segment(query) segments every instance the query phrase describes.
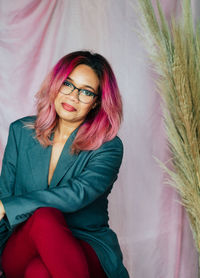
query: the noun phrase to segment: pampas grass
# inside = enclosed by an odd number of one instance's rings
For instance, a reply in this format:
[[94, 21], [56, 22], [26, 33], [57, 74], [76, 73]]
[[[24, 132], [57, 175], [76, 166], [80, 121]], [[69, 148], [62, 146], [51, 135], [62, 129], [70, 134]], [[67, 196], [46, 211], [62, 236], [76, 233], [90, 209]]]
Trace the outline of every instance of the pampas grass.
[[139, 4], [139, 8], [142, 15], [140, 23], [147, 51], [154, 69], [158, 75], [157, 87], [163, 101], [163, 111], [165, 126], [172, 158], [172, 169], [161, 163], [160, 163], [170, 177], [170, 184], [177, 189], [181, 197], [181, 201], [189, 216], [190, 224], [198, 253], [200, 253], [200, 25], [194, 26], [192, 16], [191, 4], [190, 0], [182, 0], [182, 14], [179, 19], [171, 18], [170, 23], [168, 23], [163, 13], [159, 2], [157, 0], [158, 20], [156, 16], [150, 0], [138, 0]]

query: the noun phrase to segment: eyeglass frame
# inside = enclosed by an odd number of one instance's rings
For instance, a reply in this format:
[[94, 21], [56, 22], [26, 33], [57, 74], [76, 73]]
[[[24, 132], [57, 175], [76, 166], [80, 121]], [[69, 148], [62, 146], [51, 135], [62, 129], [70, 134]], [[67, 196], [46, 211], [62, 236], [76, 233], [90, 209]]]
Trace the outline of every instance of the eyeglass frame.
[[78, 93], [78, 100], [83, 103], [88, 104], [92, 102], [92, 101], [88, 103], [81, 101], [79, 97], [81, 92], [82, 91], [86, 91], [90, 93], [91, 95], [92, 93], [93, 100], [96, 96], [98, 99], [99, 95], [86, 89], [80, 88], [78, 88], [72, 83], [68, 80], [67, 79], [63, 81], [62, 85], [63, 85], [67, 86], [66, 85], [65, 83], [67, 82], [73, 87], [71, 92], [69, 94], [63, 93], [60, 89], [60, 93], [64, 94], [65, 95], [70, 95], [73, 91], [77, 89]]

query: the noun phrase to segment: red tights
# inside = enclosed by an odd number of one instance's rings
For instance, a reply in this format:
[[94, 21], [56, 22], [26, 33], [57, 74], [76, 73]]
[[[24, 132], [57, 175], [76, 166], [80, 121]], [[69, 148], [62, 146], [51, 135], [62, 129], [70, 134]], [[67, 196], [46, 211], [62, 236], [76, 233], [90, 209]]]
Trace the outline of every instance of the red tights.
[[19, 225], [8, 240], [4, 249], [2, 256], [2, 266], [6, 276], [6, 278], [52, 278], [103, 278], [107, 277], [102, 268], [96, 254], [90, 245], [84, 241], [78, 239], [73, 236], [70, 230], [67, 226], [64, 216], [58, 209], [52, 208], [39, 208], [34, 213], [26, 222]]

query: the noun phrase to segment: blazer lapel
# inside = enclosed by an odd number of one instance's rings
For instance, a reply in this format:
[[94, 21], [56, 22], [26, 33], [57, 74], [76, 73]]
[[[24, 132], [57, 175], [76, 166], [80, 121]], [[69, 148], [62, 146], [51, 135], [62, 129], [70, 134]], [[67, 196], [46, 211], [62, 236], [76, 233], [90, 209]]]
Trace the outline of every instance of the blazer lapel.
[[75, 161], [77, 159], [78, 155], [74, 154], [71, 154], [71, 146], [76, 135], [78, 130], [78, 127], [77, 129], [73, 131], [73, 132], [69, 137], [65, 144], [59, 159], [55, 170], [50, 184], [49, 187], [53, 187], [57, 186], [57, 185]]
[[27, 151], [28, 158], [30, 165], [33, 177], [33, 179], [35, 186], [34, 190], [39, 189], [43, 189], [47, 188], [48, 184], [48, 178], [49, 164], [51, 155], [51, 151], [52, 147], [50, 146], [46, 147], [46, 148], [41, 146], [39, 142], [35, 141], [35, 143], [33, 147], [29, 149], [28, 153]]
[[[34, 143], [33, 147], [29, 149], [28, 154], [28, 158], [31, 168], [35, 185], [36, 189], [43, 189], [48, 188], [48, 181], [49, 165], [51, 156], [52, 146], [49, 146], [45, 148], [41, 146], [39, 142], [35, 140]], [[52, 178], [49, 187], [55, 187], [66, 173], [75, 161], [77, 159], [78, 155], [70, 153], [72, 143], [75, 137], [78, 130], [78, 128], [72, 132], [65, 144], [62, 151]]]

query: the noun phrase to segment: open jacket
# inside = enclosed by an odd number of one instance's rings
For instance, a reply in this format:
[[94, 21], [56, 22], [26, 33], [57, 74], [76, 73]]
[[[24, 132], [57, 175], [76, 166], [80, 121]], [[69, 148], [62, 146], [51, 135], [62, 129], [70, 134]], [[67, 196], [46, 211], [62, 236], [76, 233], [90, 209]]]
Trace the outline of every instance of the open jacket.
[[35, 121], [35, 116], [22, 118], [16, 121], [10, 125], [8, 140], [4, 155], [0, 180], [0, 196], [6, 212], [6, 216], [0, 221], [0, 243], [2, 251], [7, 240], [17, 225], [27, 220], [37, 208], [44, 207], [54, 207], [62, 211], [65, 217], [68, 226], [76, 237], [86, 241], [93, 247], [106, 273], [109, 278], [125, 278], [129, 277], [127, 271], [122, 262], [122, 256], [116, 235], [109, 227], [108, 222], [108, 202], [107, 198], [117, 177], [123, 154], [123, 147], [120, 139], [116, 137], [112, 140], [103, 144], [99, 149], [91, 151], [81, 151], [78, 155], [70, 153], [70, 147], [77, 132], [77, 129], [72, 133], [65, 144], [52, 178], [50, 185], [48, 187], [48, 175], [52, 146], [42, 147], [35, 137], [35, 130], [27, 127], [27, 124]]

